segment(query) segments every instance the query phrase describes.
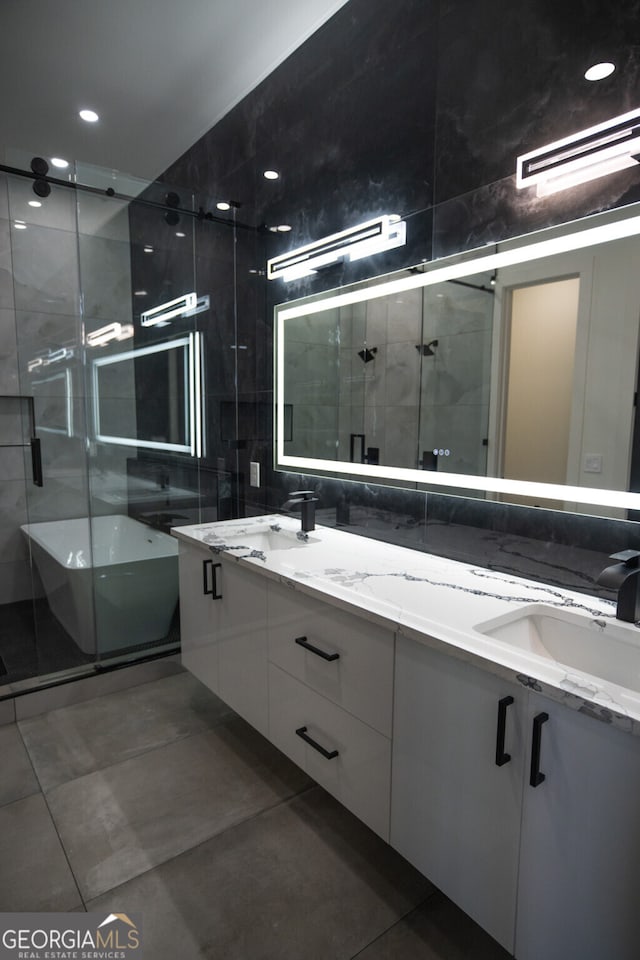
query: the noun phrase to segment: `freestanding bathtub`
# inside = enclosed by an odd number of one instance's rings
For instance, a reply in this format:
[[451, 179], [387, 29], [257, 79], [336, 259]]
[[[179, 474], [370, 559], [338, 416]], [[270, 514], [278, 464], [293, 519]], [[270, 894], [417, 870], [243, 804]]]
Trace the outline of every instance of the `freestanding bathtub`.
[[114, 515], [27, 524], [20, 527], [26, 536], [52, 612], [80, 648], [87, 653], [102, 653], [159, 640], [167, 635], [178, 597], [178, 545], [174, 538], [124, 515]]

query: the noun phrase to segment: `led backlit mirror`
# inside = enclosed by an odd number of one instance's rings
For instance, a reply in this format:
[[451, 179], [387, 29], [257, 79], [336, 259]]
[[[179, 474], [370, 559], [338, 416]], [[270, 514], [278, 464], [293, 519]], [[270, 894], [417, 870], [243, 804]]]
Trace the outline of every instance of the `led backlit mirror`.
[[[202, 456], [201, 373], [201, 335], [196, 332], [173, 340], [101, 357], [93, 361], [93, 403], [95, 439], [102, 443], [116, 444]], [[136, 383], [144, 383], [145, 404], [132, 416], [131, 400], [137, 396]]]
[[640, 447], [640, 428], [635, 425], [640, 305], [640, 212], [634, 206], [431, 263], [318, 296], [279, 305], [275, 312], [275, 463], [277, 469], [371, 479], [505, 501], [621, 517], [640, 507], [640, 478], [634, 446]]

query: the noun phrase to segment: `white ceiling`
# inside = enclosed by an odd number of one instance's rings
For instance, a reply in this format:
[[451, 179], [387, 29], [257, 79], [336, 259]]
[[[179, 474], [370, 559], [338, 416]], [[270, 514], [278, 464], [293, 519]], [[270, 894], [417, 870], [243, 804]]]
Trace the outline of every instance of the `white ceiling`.
[[[60, 156], [114, 169], [150, 180], [156, 177], [342, 5], [347, 0], [0, 0], [0, 160], [15, 162], [15, 148], [46, 157]], [[92, 107], [101, 117], [98, 124], [86, 124], [76, 116], [82, 107]]]

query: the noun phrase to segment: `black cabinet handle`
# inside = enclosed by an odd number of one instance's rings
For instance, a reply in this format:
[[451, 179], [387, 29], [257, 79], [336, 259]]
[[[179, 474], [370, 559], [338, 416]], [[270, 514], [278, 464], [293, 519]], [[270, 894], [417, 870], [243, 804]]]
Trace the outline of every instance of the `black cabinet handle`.
[[208, 595], [212, 594], [213, 590], [208, 587], [208, 569], [212, 564], [213, 561], [210, 559], [202, 561], [203, 573], [203, 594]]
[[30, 441], [32, 466], [33, 483], [39, 487], [43, 487], [42, 457], [41, 456], [41, 442], [39, 438], [33, 437]]
[[301, 646], [305, 649], [315, 654], [325, 660], [331, 662], [339, 659], [340, 654], [336, 652], [332, 653], [327, 653], [309, 642], [305, 636], [295, 638], [295, 643]]
[[546, 712], [543, 712], [534, 717], [533, 723], [531, 761], [530, 780], [530, 784], [533, 788], [539, 786], [545, 779], [545, 774], [540, 772], [541, 734], [542, 725], [550, 718]]
[[496, 739], [496, 755], [495, 762], [498, 767], [503, 766], [511, 760], [511, 755], [505, 751], [506, 713], [508, 707], [514, 703], [514, 699], [511, 695], [500, 699], [498, 706], [497, 734]]
[[223, 566], [219, 561], [218, 563], [212, 563], [213, 582], [212, 589], [212, 600], [222, 599], [222, 593], [218, 591], [217, 570]]
[[[210, 559], [203, 561], [203, 593], [206, 595], [211, 595], [213, 600], [222, 599], [222, 594], [218, 592], [216, 570], [221, 567], [221, 563], [215, 563]], [[210, 566], [212, 573], [212, 585], [209, 589], [208, 570]]]
[[308, 727], [304, 726], [294, 731], [298, 736], [311, 746], [324, 757], [327, 759], [333, 759], [339, 756], [339, 751], [334, 749], [335, 750], [328, 751], [309, 736], [307, 732]]

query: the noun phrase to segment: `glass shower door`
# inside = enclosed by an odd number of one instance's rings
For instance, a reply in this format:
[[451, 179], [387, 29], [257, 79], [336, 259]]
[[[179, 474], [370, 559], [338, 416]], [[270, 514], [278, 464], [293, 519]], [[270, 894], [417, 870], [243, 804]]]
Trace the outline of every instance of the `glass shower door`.
[[[23, 678], [37, 676], [42, 680], [52, 675], [83, 670], [96, 658], [92, 591], [87, 561], [90, 551], [86, 458], [81, 327], [76, 220], [73, 190], [54, 185], [47, 196], [39, 198], [30, 179], [9, 175], [7, 200], [16, 342], [15, 371], [17, 390], [33, 406], [35, 433], [41, 455], [41, 477], [34, 481], [30, 450], [23, 447], [24, 517], [17, 516], [14, 523], [16, 555], [23, 549], [29, 561], [32, 581], [33, 642], [34, 658]], [[23, 414], [23, 439], [27, 442], [32, 428]]]
[[179, 640], [177, 542], [169, 533], [172, 525], [199, 521], [199, 460], [203, 453], [201, 387], [201, 337], [197, 319], [207, 309], [195, 286], [192, 196], [84, 165], [77, 173], [82, 182], [103, 190], [111, 188], [116, 197], [80, 192], [77, 203], [79, 260], [83, 308], [88, 439], [88, 464], [97, 656], [99, 660], [130, 659], [176, 646]]

